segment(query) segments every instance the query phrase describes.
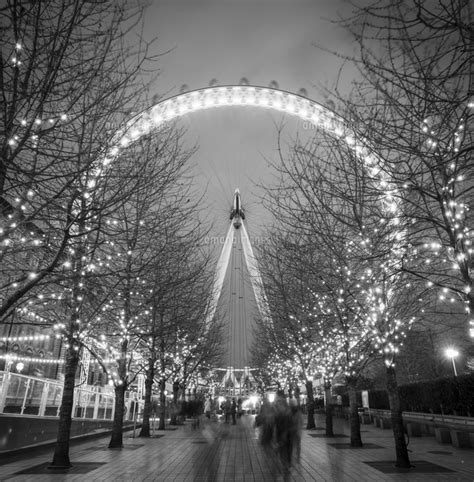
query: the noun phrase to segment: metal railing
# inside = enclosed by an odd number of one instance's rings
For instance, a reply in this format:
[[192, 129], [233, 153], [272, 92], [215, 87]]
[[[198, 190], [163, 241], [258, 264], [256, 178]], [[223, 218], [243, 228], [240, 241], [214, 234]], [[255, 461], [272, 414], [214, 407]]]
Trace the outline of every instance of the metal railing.
[[[63, 384], [56, 380], [35, 377], [18, 374], [7, 371], [0, 371], [0, 414], [36, 415], [58, 417], [60, 409], [63, 389]], [[79, 418], [101, 420], [113, 420], [115, 405], [115, 396], [112, 390], [107, 387], [98, 387], [88, 385], [75, 387], [72, 417]], [[142, 412], [143, 400], [138, 400], [135, 392], [125, 392], [125, 420], [134, 420], [137, 414]]]
[[[404, 411], [402, 414], [404, 421], [410, 421], [424, 423], [435, 425], [458, 426], [462, 426], [474, 432], [474, 417], [469, 417], [450, 415], [425, 413], [419, 412], [408, 412]], [[391, 414], [390, 410], [374, 409], [369, 408], [368, 413], [375, 417], [390, 418]]]

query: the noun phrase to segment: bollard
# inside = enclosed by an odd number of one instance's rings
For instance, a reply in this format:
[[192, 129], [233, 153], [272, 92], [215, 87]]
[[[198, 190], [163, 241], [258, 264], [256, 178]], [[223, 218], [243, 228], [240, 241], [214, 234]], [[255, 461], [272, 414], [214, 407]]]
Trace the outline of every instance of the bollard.
[[436, 427], [435, 430], [435, 435], [437, 442], [443, 444], [447, 444], [452, 442], [451, 437], [450, 430], [446, 428], [440, 427]]
[[421, 437], [422, 435], [421, 425], [419, 423], [413, 422], [408, 422], [407, 425], [407, 432], [410, 438], [411, 437]]
[[464, 431], [451, 430], [450, 433], [451, 438], [453, 446], [459, 448], [471, 448], [471, 443], [469, 433]]

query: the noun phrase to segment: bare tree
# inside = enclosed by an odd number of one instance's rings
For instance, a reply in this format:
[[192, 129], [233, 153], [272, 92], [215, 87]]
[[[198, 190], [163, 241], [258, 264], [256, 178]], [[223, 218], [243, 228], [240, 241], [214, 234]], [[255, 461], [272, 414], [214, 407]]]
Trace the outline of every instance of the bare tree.
[[[356, 16], [344, 22], [358, 44], [360, 56], [355, 60], [362, 78], [355, 84], [350, 98], [339, 97], [349, 109], [348, 115], [360, 137], [360, 142], [375, 152], [378, 159], [377, 168], [386, 173], [386, 191], [398, 200], [399, 221], [405, 228], [408, 259], [404, 261], [403, 269], [421, 279], [436, 292], [441, 302], [460, 303], [468, 313], [473, 313], [474, 301], [472, 260], [473, 188], [473, 128], [472, 117], [474, 86], [474, 45], [472, 7], [469, 1], [449, 2], [440, 1], [428, 2], [414, 1], [378, 2], [360, 9]], [[474, 323], [471, 318], [468, 325], [472, 336]]]
[[310, 315], [308, 308], [312, 299], [311, 284], [308, 280], [306, 269], [301, 271], [302, 264], [306, 262], [303, 252], [303, 246], [294, 242], [288, 233], [281, 231], [282, 226], [265, 237], [271, 241], [259, 247], [259, 255], [263, 281], [271, 313], [271, 324], [266, 320], [259, 320], [258, 325], [261, 332], [258, 338], [268, 340], [265, 344], [257, 347], [254, 356], [262, 362], [262, 357], [265, 369], [280, 386], [292, 385], [292, 380], [299, 380], [305, 385], [307, 398], [307, 429], [315, 429], [314, 413], [315, 409], [313, 378], [316, 373], [315, 364], [322, 341], [315, 327], [314, 319]]
[[[73, 225], [74, 234], [63, 261], [64, 270], [59, 284], [64, 292], [55, 300], [62, 310], [63, 322], [55, 324], [58, 332], [65, 340], [66, 356], [63, 397], [61, 405], [58, 435], [52, 467], [70, 465], [68, 450], [76, 371], [79, 363], [81, 351], [88, 350], [100, 360], [99, 352], [95, 348], [93, 340], [101, 340], [112, 331], [109, 327], [114, 326], [125, 338], [119, 349], [118, 373], [114, 378], [117, 385], [117, 411], [123, 411], [123, 387], [128, 385], [127, 368], [132, 372], [131, 367], [134, 360], [126, 356], [128, 351], [127, 323], [133, 323], [140, 312], [139, 295], [135, 296], [140, 273], [146, 267], [153, 253], [149, 246], [150, 229], [159, 230], [159, 224], [155, 218], [150, 226], [140, 222], [139, 216], [148, 214], [139, 202], [150, 192], [150, 182], [156, 179], [154, 187], [162, 194], [168, 183], [175, 181], [185, 160], [175, 156], [167, 157], [170, 146], [175, 143], [174, 135], [170, 138], [168, 132], [161, 132], [161, 138], [147, 152], [142, 163], [136, 161], [137, 152], [129, 149], [116, 159], [113, 168], [94, 174], [94, 188], [75, 205], [76, 220]], [[116, 309], [115, 319], [109, 316], [111, 308]], [[85, 175], [81, 181], [88, 184], [88, 179]], [[107, 371], [108, 367], [102, 362], [103, 368]], [[154, 178], [153, 173], [160, 177]]]
[[73, 239], [87, 234], [76, 227], [85, 220], [78, 219], [81, 201], [91, 193], [100, 162], [113, 147], [113, 134], [130, 109], [136, 109], [143, 90], [138, 81], [138, 74], [147, 62], [146, 45], [140, 41], [132, 50], [124, 42], [128, 31], [139, 23], [142, 16], [142, 8], [122, 2], [92, 2], [81, 0], [73, 3], [11, 1], [0, 7], [2, 18], [0, 29], [2, 40], [0, 63], [0, 94], [2, 98], [0, 118], [0, 205], [0, 239], [1, 245], [0, 320], [5, 320], [14, 310], [44, 289], [44, 285], [58, 274]]
[[[166, 351], [171, 351], [173, 347], [166, 347], [166, 341], [176, 333], [172, 321], [165, 317], [164, 307], [170, 308], [170, 298], [175, 291], [180, 289], [181, 285], [186, 282], [188, 273], [184, 277], [182, 271], [188, 258], [186, 249], [176, 249], [176, 244], [172, 241], [171, 236], [166, 234], [167, 242], [161, 257], [157, 258], [150, 273], [146, 277], [148, 289], [146, 304], [151, 315], [142, 322], [142, 331], [140, 335], [141, 345], [141, 351], [145, 360], [145, 386], [143, 420], [139, 437], [150, 437], [150, 418], [152, 414], [152, 391], [160, 360], [164, 360]], [[164, 429], [164, 417], [160, 417], [160, 428]], [[160, 395], [164, 397], [164, 386], [161, 391]]]
[[402, 269], [402, 262], [408, 258], [404, 245], [400, 243], [404, 233], [400, 231], [396, 210], [391, 210], [383, 188], [383, 180], [373, 176], [360, 159], [344, 142], [321, 133], [307, 146], [295, 145], [288, 159], [283, 159], [279, 169], [283, 177], [281, 186], [269, 193], [269, 202], [276, 218], [281, 220], [286, 233], [299, 233], [301, 258], [305, 260], [299, 267], [313, 283], [313, 310], [328, 321], [321, 325], [325, 337], [339, 338], [341, 355], [336, 361], [350, 389], [351, 409], [351, 444], [361, 445], [355, 391], [357, 380], [372, 354], [379, 354], [385, 362], [398, 466], [410, 466], [404, 436], [394, 366], [400, 344], [423, 305], [423, 291]]
[[[205, 268], [209, 261], [209, 257], [205, 262], [198, 263], [193, 266], [200, 267], [199, 275], [189, 287], [180, 294], [180, 305], [174, 316], [175, 328], [175, 341], [173, 349], [174, 353], [172, 361], [169, 380], [173, 380], [173, 387], [178, 386], [183, 395], [193, 385], [193, 392], [197, 393], [198, 385], [203, 374], [216, 365], [223, 355], [223, 342], [222, 323], [218, 315], [212, 308], [213, 301], [212, 296], [212, 285], [214, 273]], [[177, 400], [174, 392], [173, 397], [175, 412], [177, 408], [176, 404]], [[209, 319], [212, 312], [213, 318]]]
[[[147, 277], [167, 248], [168, 226], [177, 220], [187, 199], [181, 185], [184, 178], [186, 164], [193, 151], [185, 151], [180, 144], [181, 132], [169, 128], [141, 140], [124, 151], [104, 177], [107, 181], [105, 186], [108, 198], [113, 193], [122, 193], [122, 202], [104, 217], [102, 212], [93, 220], [101, 226], [101, 243], [96, 256], [89, 262], [89, 267], [93, 266], [103, 285], [107, 299], [103, 303], [100, 314], [88, 331], [89, 340], [103, 340], [109, 349], [102, 354], [116, 361], [115, 363], [106, 362], [100, 351], [94, 350], [94, 346], [88, 346], [114, 382], [115, 400], [114, 421], [110, 447], [122, 447], [122, 429], [125, 406], [125, 393], [134, 381], [140, 366], [136, 358], [137, 349], [139, 345], [143, 319], [149, 316]], [[88, 284], [82, 279], [83, 290]]]
[[[211, 364], [217, 355], [219, 329], [216, 321], [207, 319], [211, 303], [210, 297], [212, 276], [209, 270], [209, 258], [202, 253], [196, 238], [201, 237], [196, 226], [185, 237], [180, 226], [181, 233], [174, 243], [169, 240], [169, 249], [155, 267], [148, 280], [150, 288], [148, 303], [151, 314], [142, 329], [143, 352], [147, 362], [144, 420], [140, 436], [149, 437], [149, 420], [151, 412], [151, 396], [153, 383], [157, 378], [160, 400], [159, 429], [165, 429], [165, 411], [166, 403], [165, 388], [167, 382], [183, 384], [183, 371], [188, 375], [198, 370], [204, 361]], [[190, 217], [194, 210], [188, 212]]]

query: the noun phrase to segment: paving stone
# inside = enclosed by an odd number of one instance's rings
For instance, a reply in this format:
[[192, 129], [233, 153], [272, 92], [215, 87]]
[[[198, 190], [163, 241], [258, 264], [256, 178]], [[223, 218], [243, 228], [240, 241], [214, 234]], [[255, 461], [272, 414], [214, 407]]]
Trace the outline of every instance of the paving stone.
[[[72, 445], [69, 455], [74, 468], [57, 475], [41, 471], [52, 460], [52, 452], [34, 451], [22, 458], [16, 457], [0, 466], [0, 480], [27, 482], [57, 481], [66, 482], [181, 482], [190, 481], [225, 482], [284, 481], [282, 467], [275, 446], [265, 448], [259, 443], [258, 430], [253, 427], [254, 417], [249, 415], [241, 418], [236, 426], [226, 425], [220, 422], [203, 422], [200, 430], [192, 430], [189, 424], [174, 430], [161, 432], [159, 438], [132, 438], [124, 435], [124, 449], [114, 450], [107, 449], [108, 437]], [[470, 482], [474, 479], [474, 458], [471, 450], [451, 448], [449, 452], [441, 450], [439, 445], [433, 437], [417, 437], [410, 440], [409, 448], [413, 466], [410, 470], [395, 469], [395, 454], [392, 431], [365, 425], [362, 435], [363, 448], [353, 448], [336, 437], [327, 438], [319, 431], [303, 430], [300, 462], [294, 459], [288, 479], [293, 482], [325, 481], [330, 482], [362, 481], [367, 482], [403, 481], [424, 482], [443, 481]], [[334, 430], [336, 434], [345, 435], [349, 433], [348, 421], [341, 419], [334, 419]], [[318, 427], [324, 427], [324, 416], [316, 419]]]
[[388, 461], [364, 462], [364, 463], [384, 473], [401, 473], [405, 474], [409, 473], [411, 474], [428, 473], [432, 474], [435, 473], [452, 472], [454, 471], [447, 468], [430, 462], [418, 460], [414, 461], [411, 461], [411, 468], [404, 468], [396, 467], [393, 460], [386, 460]]

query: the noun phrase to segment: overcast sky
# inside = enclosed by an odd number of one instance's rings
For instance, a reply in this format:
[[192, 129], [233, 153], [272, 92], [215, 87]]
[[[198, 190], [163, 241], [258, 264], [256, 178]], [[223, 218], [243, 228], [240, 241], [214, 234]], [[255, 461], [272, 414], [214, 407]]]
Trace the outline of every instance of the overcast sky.
[[[353, 51], [348, 34], [329, 20], [338, 18], [339, 13], [346, 15], [351, 11], [343, 0], [155, 0], [147, 15], [146, 36], [158, 38], [156, 54], [170, 50], [160, 61], [161, 73], [155, 84], [156, 94], [170, 96], [179, 93], [183, 83], [194, 89], [208, 86], [211, 79], [217, 79], [220, 85], [236, 84], [245, 76], [251, 84], [266, 86], [275, 79], [281, 89], [297, 93], [300, 88], [305, 88], [309, 97], [324, 104], [318, 86], [330, 87], [334, 84], [341, 61], [317, 46], [345, 53]], [[183, 117], [179, 123], [187, 129], [186, 141], [188, 145], [197, 144], [199, 149], [193, 160], [196, 176], [196, 190], [205, 197], [201, 214], [213, 223], [212, 236], [224, 239], [229, 223], [229, 213], [235, 188], [240, 189], [246, 214], [246, 223], [251, 241], [255, 246], [262, 239], [264, 225], [272, 221], [261, 205], [262, 187], [272, 183], [273, 173], [268, 164], [277, 160], [277, 145], [276, 126], [285, 121], [285, 138], [289, 143], [297, 134], [303, 137], [310, 134], [302, 122], [265, 110], [247, 107], [206, 110]], [[231, 364], [239, 368], [249, 363], [247, 354], [240, 355], [242, 350], [234, 331], [243, 320], [250, 322], [256, 307], [251, 291], [249, 278], [235, 260], [241, 259], [241, 252], [233, 250], [233, 261], [227, 274], [219, 307], [230, 322], [226, 331], [235, 335], [230, 338], [227, 351], [229, 358], [223, 361], [224, 366]], [[214, 239], [215, 255], [219, 255], [223, 245]], [[241, 337], [250, 336], [248, 328]]]
[[[275, 79], [282, 89], [295, 92], [304, 87], [310, 97], [323, 103], [317, 85], [331, 86], [335, 81], [341, 61], [319, 49], [316, 44], [341, 52], [349, 52], [353, 49], [348, 35], [330, 20], [350, 13], [350, 8], [344, 0], [154, 0], [147, 15], [146, 36], [157, 36], [157, 53], [172, 50], [160, 59], [161, 73], [156, 82], [157, 94], [175, 95], [185, 83], [191, 88], [205, 88], [214, 77], [221, 84], [236, 84], [245, 76], [251, 84], [266, 86]], [[216, 232], [225, 232], [233, 192], [236, 187], [240, 188], [248, 214], [248, 226], [250, 235], [259, 236], [262, 215], [258, 200], [262, 190], [257, 185], [268, 183], [271, 175], [266, 159], [275, 159], [276, 151], [275, 125], [281, 121], [281, 116], [271, 112], [248, 108], [231, 108], [223, 110], [216, 109], [188, 115], [180, 122], [188, 129], [187, 142], [199, 144], [199, 151], [195, 158], [198, 185], [206, 195], [206, 204], [212, 220], [216, 222]], [[286, 132], [290, 138], [304, 126], [288, 118]]]

